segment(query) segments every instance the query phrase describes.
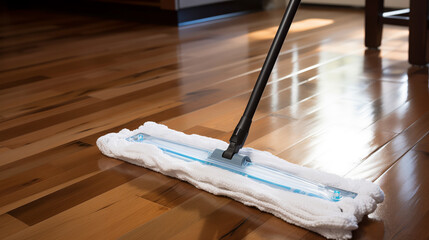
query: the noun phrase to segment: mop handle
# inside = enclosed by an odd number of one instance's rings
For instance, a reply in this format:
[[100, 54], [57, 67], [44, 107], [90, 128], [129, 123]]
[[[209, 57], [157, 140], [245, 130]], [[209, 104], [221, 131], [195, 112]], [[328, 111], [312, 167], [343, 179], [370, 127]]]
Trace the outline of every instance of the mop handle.
[[231, 159], [235, 153], [237, 153], [243, 146], [248, 134], [253, 117], [271, 73], [279, 54], [295, 15], [300, 4], [301, 0], [291, 0], [286, 9], [276, 34], [259, 75], [245, 110], [230, 139], [230, 143], [228, 148], [222, 155], [224, 158]]

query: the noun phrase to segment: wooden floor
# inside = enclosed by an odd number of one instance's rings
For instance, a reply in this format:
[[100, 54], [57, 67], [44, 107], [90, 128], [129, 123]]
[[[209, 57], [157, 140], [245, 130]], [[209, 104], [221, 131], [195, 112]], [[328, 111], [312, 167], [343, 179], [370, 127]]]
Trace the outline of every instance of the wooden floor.
[[[0, 238], [15, 239], [162, 239], [323, 239], [319, 235], [287, 223], [275, 217], [227, 198], [215, 196], [199, 190], [188, 184], [102, 155], [94, 143], [99, 136], [125, 128], [134, 129], [147, 121], [157, 121], [177, 130], [227, 140], [243, 110], [281, 17], [282, 11], [261, 12], [214, 22], [180, 28], [36, 10], [11, 10], [1, 13], [0, 43]], [[353, 178], [362, 178], [377, 182], [385, 192], [387, 198], [374, 213], [364, 218], [353, 235], [355, 239], [428, 239], [429, 207], [429, 114], [428, 69], [411, 67], [407, 62], [407, 28], [386, 25], [381, 51], [365, 50], [363, 42], [363, 10], [301, 7], [257, 112], [246, 146], [269, 151], [293, 163]]]

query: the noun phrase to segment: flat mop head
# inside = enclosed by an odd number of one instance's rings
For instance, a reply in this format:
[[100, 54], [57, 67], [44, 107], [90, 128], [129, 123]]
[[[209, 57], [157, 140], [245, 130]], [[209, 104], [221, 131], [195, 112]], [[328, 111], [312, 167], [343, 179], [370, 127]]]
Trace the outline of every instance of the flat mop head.
[[352, 237], [351, 231], [358, 228], [358, 223], [365, 215], [374, 211], [378, 203], [383, 202], [384, 194], [376, 184], [362, 180], [349, 179], [296, 165], [279, 158], [269, 153], [249, 148], [241, 149], [235, 161], [221, 158], [222, 149], [226, 148], [228, 144], [222, 141], [197, 135], [189, 135], [169, 129], [163, 125], [150, 122], [133, 131], [125, 129], [117, 133], [111, 133], [101, 137], [97, 141], [97, 145], [103, 154], [135, 164], [190, 183], [198, 188], [217, 195], [222, 195], [272, 214], [288, 222], [308, 229], [329, 238], [338, 239], [348, 239]]
[[140, 133], [127, 138], [128, 141], [142, 143], [150, 144], [161, 150], [166, 154], [176, 158], [179, 160], [199, 162], [203, 164], [220, 168], [249, 178], [272, 187], [291, 192], [336, 202], [341, 200], [345, 197], [351, 198], [355, 198], [358, 194], [353, 192], [342, 189], [332, 187], [303, 178], [290, 173], [259, 164], [252, 163], [249, 157], [241, 154], [234, 154], [233, 159], [222, 158], [223, 150], [219, 149], [212, 150], [204, 149], [157, 137], [152, 136], [148, 134]]

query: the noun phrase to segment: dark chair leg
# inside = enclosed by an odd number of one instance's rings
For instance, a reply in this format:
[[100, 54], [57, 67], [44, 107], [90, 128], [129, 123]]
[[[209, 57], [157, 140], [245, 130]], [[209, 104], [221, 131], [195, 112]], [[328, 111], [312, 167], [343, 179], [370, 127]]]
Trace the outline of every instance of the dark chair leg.
[[366, 0], [365, 11], [365, 46], [369, 48], [378, 48], [381, 44], [383, 24], [382, 21], [382, 17], [384, 6], [384, 0]]
[[410, 64], [417, 65], [426, 65], [429, 61], [429, 33], [428, 28], [429, 4], [429, 0], [410, 0], [410, 11], [409, 34], [409, 60]]

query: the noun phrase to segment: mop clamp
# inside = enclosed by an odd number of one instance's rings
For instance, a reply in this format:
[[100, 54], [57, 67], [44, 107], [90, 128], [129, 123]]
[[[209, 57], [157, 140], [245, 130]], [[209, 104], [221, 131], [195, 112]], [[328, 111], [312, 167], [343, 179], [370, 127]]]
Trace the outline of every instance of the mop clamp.
[[226, 163], [230, 165], [234, 165], [239, 167], [242, 168], [248, 165], [251, 161], [252, 160], [248, 157], [243, 155], [238, 154], [234, 154], [232, 158], [231, 159], [225, 158], [223, 156], [223, 150], [219, 149], [215, 149], [209, 157], [211, 159], [217, 161]]

